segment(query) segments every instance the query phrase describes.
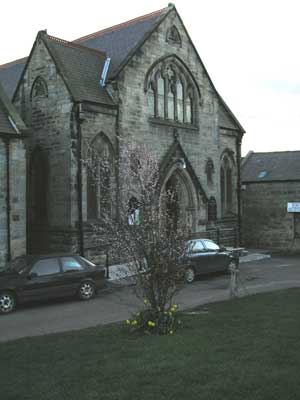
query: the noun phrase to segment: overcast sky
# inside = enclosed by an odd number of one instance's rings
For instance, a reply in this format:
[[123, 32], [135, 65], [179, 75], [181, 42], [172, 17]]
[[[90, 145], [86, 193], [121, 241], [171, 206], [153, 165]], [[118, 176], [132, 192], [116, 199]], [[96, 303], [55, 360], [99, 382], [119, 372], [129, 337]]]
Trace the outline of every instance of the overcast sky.
[[[300, 150], [300, 53], [299, 49], [300, 27], [300, 0], [197, 0], [177, 0], [175, 4], [196, 47], [217, 89], [238, 119], [246, 131], [243, 142], [243, 155], [250, 150], [263, 151]], [[158, 0], [77, 1], [61, 0], [42, 1], [32, 0], [12, 0], [1, 3], [0, 46], [0, 65], [28, 55], [38, 30], [47, 29], [49, 34], [68, 40], [73, 40], [82, 36], [156, 10], [166, 7], [168, 3]]]

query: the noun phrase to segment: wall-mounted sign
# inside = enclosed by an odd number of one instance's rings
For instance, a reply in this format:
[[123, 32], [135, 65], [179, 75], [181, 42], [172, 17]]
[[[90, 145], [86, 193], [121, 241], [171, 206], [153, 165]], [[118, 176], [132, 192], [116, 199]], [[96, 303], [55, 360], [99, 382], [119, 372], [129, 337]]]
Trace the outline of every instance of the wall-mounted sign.
[[291, 202], [287, 203], [287, 212], [296, 213], [294, 212], [299, 213], [300, 213], [300, 202]]

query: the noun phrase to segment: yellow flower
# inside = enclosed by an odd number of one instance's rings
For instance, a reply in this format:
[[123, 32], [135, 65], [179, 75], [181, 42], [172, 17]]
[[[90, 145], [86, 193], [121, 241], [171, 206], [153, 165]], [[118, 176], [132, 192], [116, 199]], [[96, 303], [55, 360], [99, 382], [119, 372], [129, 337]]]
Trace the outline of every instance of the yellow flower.
[[172, 330], [168, 333], [173, 334], [173, 331]]
[[148, 326], [151, 327], [155, 327], [155, 323], [152, 321], [148, 321]]
[[148, 301], [145, 297], [144, 302], [144, 304], [148, 304]]
[[136, 326], [137, 324], [137, 320], [133, 320], [132, 323], [133, 326]]
[[130, 320], [126, 319], [128, 320], [125, 321], [126, 325], [130, 325], [131, 321], [130, 323]]

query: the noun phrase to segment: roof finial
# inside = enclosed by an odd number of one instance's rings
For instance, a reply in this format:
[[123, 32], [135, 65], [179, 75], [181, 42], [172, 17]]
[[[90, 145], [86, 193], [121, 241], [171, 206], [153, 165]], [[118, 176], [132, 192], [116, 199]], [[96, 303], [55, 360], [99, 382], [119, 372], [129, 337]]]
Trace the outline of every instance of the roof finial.
[[168, 2], [168, 7], [170, 8], [174, 8], [175, 6], [175, 4], [170, 2], [169, 4]]

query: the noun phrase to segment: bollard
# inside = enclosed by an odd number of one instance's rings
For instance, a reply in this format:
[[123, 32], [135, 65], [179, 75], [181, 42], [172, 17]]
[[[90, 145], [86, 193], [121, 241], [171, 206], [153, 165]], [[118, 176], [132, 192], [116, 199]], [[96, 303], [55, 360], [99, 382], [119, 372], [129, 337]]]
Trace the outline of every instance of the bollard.
[[239, 270], [237, 261], [236, 263], [231, 263], [229, 267], [230, 273], [230, 298], [234, 298], [238, 297], [238, 286], [237, 282]]

